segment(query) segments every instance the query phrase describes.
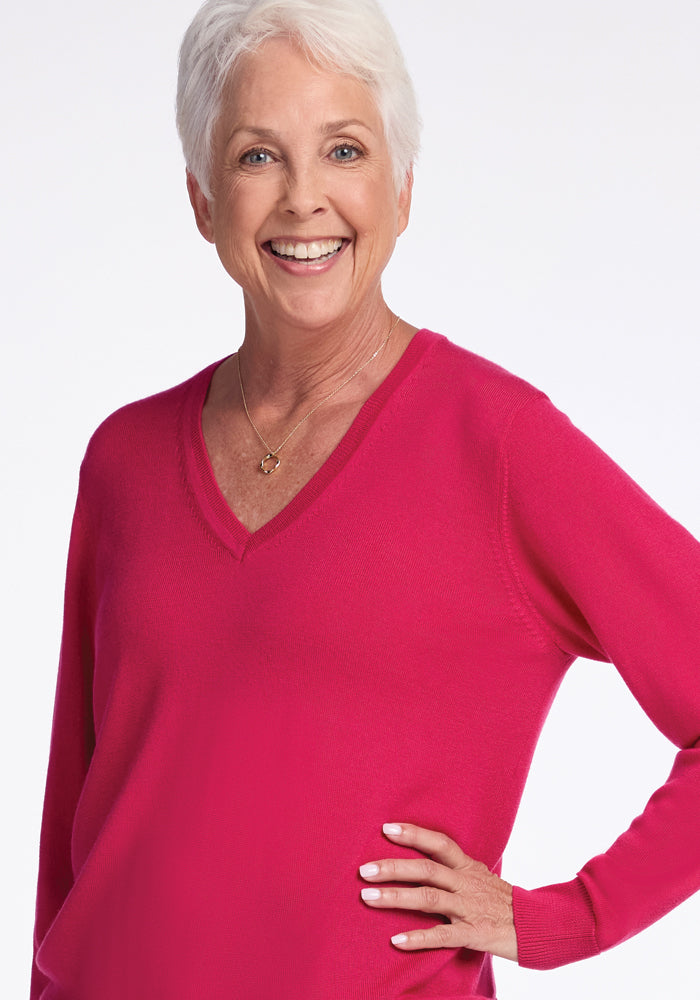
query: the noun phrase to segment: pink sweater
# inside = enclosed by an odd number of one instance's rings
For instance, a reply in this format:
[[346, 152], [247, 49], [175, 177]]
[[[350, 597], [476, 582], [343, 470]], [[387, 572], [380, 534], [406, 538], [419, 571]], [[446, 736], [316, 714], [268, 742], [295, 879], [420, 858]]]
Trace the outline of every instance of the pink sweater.
[[33, 1000], [379, 1000], [494, 997], [491, 960], [479, 952], [438, 950], [404, 954], [390, 945], [392, 933], [436, 922], [426, 915], [368, 909], [359, 899], [361, 862], [402, 853], [380, 835], [383, 821], [410, 821], [447, 832], [471, 855], [499, 870], [540, 729], [564, 673], [577, 655], [612, 661], [655, 724], [681, 749], [672, 774], [631, 828], [568, 883], [514, 893], [520, 964], [544, 969], [596, 954], [647, 926], [700, 886], [700, 547], [534, 388], [431, 332], [421, 331], [321, 470], [280, 515], [252, 535], [235, 519], [217, 488], [203, 443], [200, 415], [214, 365], [179, 387], [121, 409], [97, 429], [84, 460], [69, 557], [63, 641], [41, 847]]

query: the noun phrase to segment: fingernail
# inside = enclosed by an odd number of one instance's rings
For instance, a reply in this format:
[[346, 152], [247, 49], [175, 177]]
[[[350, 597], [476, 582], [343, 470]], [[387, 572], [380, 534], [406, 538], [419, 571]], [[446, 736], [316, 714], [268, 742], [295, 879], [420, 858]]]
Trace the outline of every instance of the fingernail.
[[392, 823], [388, 823], [383, 825], [383, 832], [390, 836], [398, 836], [402, 834], [403, 828], [398, 824]]
[[391, 938], [391, 942], [396, 945], [405, 944], [408, 940], [408, 936], [402, 933], [394, 936]]
[[359, 868], [359, 872], [362, 877], [371, 877], [376, 876], [379, 872], [379, 865], [375, 863], [370, 863], [364, 865]]
[[361, 895], [362, 899], [367, 901], [374, 900], [378, 900], [381, 896], [381, 892], [379, 889], [371, 888], [363, 888], [361, 891]]

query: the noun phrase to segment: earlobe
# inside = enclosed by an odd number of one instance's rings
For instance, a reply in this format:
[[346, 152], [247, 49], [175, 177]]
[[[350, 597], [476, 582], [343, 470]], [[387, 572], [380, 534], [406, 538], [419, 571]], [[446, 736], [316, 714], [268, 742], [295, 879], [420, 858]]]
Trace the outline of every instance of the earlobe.
[[401, 235], [405, 230], [408, 224], [410, 213], [413, 183], [413, 169], [411, 165], [408, 170], [405, 177], [403, 186], [399, 195], [398, 206], [398, 235]]
[[209, 200], [203, 192], [198, 182], [192, 173], [188, 169], [186, 172], [188, 194], [194, 213], [197, 226], [201, 234], [208, 242], [213, 243], [215, 242], [212, 218]]

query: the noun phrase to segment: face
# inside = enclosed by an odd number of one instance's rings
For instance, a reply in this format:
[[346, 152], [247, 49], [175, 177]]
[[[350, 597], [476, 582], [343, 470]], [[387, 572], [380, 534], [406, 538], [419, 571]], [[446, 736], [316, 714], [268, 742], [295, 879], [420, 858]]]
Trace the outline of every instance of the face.
[[215, 133], [211, 199], [207, 200], [192, 176], [187, 181], [200, 232], [215, 245], [225, 269], [243, 289], [246, 301], [261, 323], [285, 322], [312, 328], [362, 314], [381, 302], [380, 279], [399, 235], [407, 226], [410, 203], [410, 179], [402, 192], [396, 193], [392, 173], [392, 155], [384, 137], [382, 122], [369, 89], [357, 79], [315, 67], [298, 48], [283, 38], [269, 40], [244, 60], [225, 92]]

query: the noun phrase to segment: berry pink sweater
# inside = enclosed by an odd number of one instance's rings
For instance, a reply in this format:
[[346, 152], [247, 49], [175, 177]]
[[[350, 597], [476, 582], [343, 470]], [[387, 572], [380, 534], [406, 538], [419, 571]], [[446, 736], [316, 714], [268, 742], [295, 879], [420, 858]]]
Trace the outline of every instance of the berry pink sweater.
[[672, 774], [627, 832], [568, 883], [514, 893], [520, 962], [543, 969], [592, 955], [641, 930], [700, 886], [700, 547], [534, 388], [428, 331], [420, 331], [321, 470], [281, 514], [252, 535], [238, 523], [217, 488], [203, 443], [200, 416], [213, 366], [177, 388], [118, 410], [94, 434], [84, 462], [69, 556], [64, 631], [41, 849], [33, 998], [45, 1000], [379, 1000], [493, 997], [490, 957], [464, 950], [403, 953], [390, 946], [390, 934], [435, 922], [430, 916], [368, 909], [359, 900], [359, 864], [402, 852], [381, 838], [382, 822], [403, 820], [446, 831], [471, 855], [499, 870], [540, 729], [564, 673], [577, 655], [613, 661], [642, 707], [680, 750]]

